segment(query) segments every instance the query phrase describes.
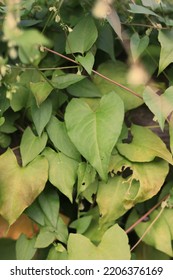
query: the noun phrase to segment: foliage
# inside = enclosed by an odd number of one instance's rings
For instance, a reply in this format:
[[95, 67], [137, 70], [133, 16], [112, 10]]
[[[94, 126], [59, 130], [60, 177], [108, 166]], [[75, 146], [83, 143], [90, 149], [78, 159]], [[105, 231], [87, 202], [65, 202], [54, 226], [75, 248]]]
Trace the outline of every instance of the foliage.
[[[55, 259], [59, 260], [70, 259], [157, 259], [169, 259], [173, 257], [172, 245], [173, 235], [172, 181], [173, 149], [173, 86], [172, 71], [173, 53], [172, 49], [173, 31], [173, 22], [171, 1], [142, 0], [136, 1], [126, 1], [122, 4], [117, 1], [83, 1], [27, 0], [16, 1], [0, 1], [1, 46], [0, 55], [0, 224], [1, 231], [0, 242], [1, 249], [0, 259]], [[145, 112], [141, 119], [141, 109]]]

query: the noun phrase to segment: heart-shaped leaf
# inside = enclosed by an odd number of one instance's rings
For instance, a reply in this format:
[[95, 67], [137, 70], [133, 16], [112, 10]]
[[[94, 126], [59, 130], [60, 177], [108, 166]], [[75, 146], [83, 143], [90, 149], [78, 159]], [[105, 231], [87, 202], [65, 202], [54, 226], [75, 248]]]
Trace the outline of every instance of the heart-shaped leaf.
[[131, 132], [133, 136], [133, 138], [132, 142], [128, 144], [124, 143], [125, 144], [121, 143], [117, 144], [117, 148], [121, 155], [125, 156], [125, 157], [131, 161], [135, 162], [148, 162], [153, 161], [155, 157], [159, 157], [165, 160], [171, 164], [173, 164], [173, 160], [171, 154], [166, 147], [166, 146], [162, 140], [148, 128], [136, 125], [131, 126]]
[[78, 56], [77, 59], [79, 62], [84, 68], [88, 73], [90, 75], [91, 75], [92, 69], [94, 62], [94, 57], [92, 53], [90, 52], [88, 52], [85, 57], [82, 56]]
[[68, 157], [62, 153], [61, 152], [57, 153], [53, 150], [49, 148], [46, 148], [43, 154], [45, 155], [49, 163], [49, 179], [52, 184], [56, 187], [66, 196], [72, 201], [72, 199], [73, 187], [77, 176], [78, 162]]
[[20, 150], [22, 159], [22, 163], [24, 167], [25, 166], [30, 162], [40, 153], [41, 153], [44, 148], [45, 148], [47, 141], [48, 138], [46, 133], [43, 133], [41, 137], [39, 137], [35, 136], [30, 127], [27, 127], [23, 134], [20, 146]]
[[[74, 28], [72, 32], [69, 33], [67, 40], [66, 48], [66, 52], [67, 54], [72, 53], [82, 53], [82, 54], [90, 49], [96, 40], [98, 35], [97, 29], [94, 22], [92, 17], [88, 16], [87, 17], [83, 17], [77, 24]], [[80, 45], [79, 42], [79, 37], [80, 39]]]
[[103, 180], [107, 180], [107, 176], [110, 157], [112, 150], [116, 143], [121, 132], [124, 114], [124, 108], [122, 100], [113, 92], [112, 92], [100, 98], [100, 102], [97, 100], [91, 100], [93, 101], [82, 99], [73, 99], [66, 108], [65, 119], [68, 134], [71, 140], [83, 157], [88, 160], [91, 165], [96, 169], [100, 176]]
[[96, 246], [86, 237], [82, 235], [78, 234], [70, 234], [67, 246], [68, 248], [68, 259], [71, 260], [129, 260], [130, 258], [130, 249], [128, 244], [128, 240], [127, 236], [123, 230], [116, 224], [107, 230], [104, 234], [101, 241], [98, 246]]
[[168, 88], [167, 89], [162, 95], [157, 95], [150, 87], [146, 87], [146, 88], [143, 94], [143, 97], [146, 104], [156, 117], [160, 126], [160, 127], [163, 131], [164, 127], [165, 120], [168, 116], [173, 110], [173, 86], [172, 86]]
[[132, 55], [134, 61], [136, 61], [143, 52], [147, 47], [149, 43], [149, 38], [146, 34], [143, 38], [140, 39], [139, 35], [137, 34], [139, 33], [134, 33], [131, 38], [130, 42], [130, 46]]
[[0, 171], [1, 169], [0, 178], [0, 213], [8, 222], [10, 226], [20, 215], [35, 199], [43, 190], [48, 177], [48, 163], [46, 159], [41, 156], [37, 156], [36, 159], [29, 164], [25, 167], [20, 167], [17, 162], [16, 158], [12, 151], [13, 150], [8, 149], [5, 153], [0, 156]]
[[48, 82], [44, 81], [39, 81], [41, 82], [30, 82], [30, 87], [33, 94], [36, 100], [37, 105], [39, 106], [49, 95], [53, 89], [53, 85], [52, 87]]

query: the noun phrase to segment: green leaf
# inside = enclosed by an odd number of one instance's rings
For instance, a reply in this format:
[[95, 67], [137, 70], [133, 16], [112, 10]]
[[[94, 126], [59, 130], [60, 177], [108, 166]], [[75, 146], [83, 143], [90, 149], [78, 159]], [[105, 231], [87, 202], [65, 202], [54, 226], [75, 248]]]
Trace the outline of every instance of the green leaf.
[[25, 211], [26, 215], [28, 216], [34, 221], [38, 224], [42, 226], [46, 225], [45, 224], [45, 216], [42, 210], [38, 201], [38, 199], [34, 201]]
[[0, 147], [5, 148], [9, 147], [9, 146], [11, 142], [11, 137], [7, 134], [0, 132]]
[[[98, 67], [97, 71], [101, 74], [112, 80], [121, 84], [133, 90], [138, 93], [142, 97], [143, 90], [145, 89], [145, 83], [143, 82], [142, 81], [139, 85], [133, 84], [130, 79], [130, 82], [128, 76], [129, 70], [127, 67], [127, 65], [120, 61], [112, 62], [114, 61], [108, 61], [103, 63]], [[137, 97], [125, 90], [110, 82], [95, 74], [93, 80], [93, 81], [98, 88], [102, 94], [107, 94], [112, 91], [113, 91], [123, 100], [125, 109], [127, 111], [131, 109], [135, 108], [143, 104], [143, 100]]]
[[55, 229], [57, 226], [59, 214], [59, 208], [60, 206], [59, 197], [57, 193], [57, 192], [54, 191], [49, 189], [48, 191], [44, 192], [42, 192], [38, 198], [39, 205], [41, 209], [44, 214], [44, 216], [46, 220], [46, 224], [49, 225], [53, 226]]
[[159, 30], [159, 32], [158, 39], [161, 45], [160, 59], [159, 62], [159, 69], [158, 74], [160, 74], [169, 64], [173, 62], [173, 52], [172, 45], [173, 35], [173, 31], [172, 29], [170, 30]]
[[77, 74], [62, 74], [60, 75], [54, 75], [53, 80], [52, 78], [52, 83], [55, 88], [62, 89], [69, 87], [69, 86], [74, 84], [84, 79], [85, 78], [86, 78], [85, 76]]
[[130, 258], [130, 251], [128, 243], [128, 239], [127, 236], [123, 230], [116, 224], [107, 230], [104, 234], [101, 241], [98, 246], [95, 246], [89, 239], [82, 235], [78, 234], [70, 234], [67, 246], [68, 250], [68, 259], [71, 260], [129, 260]]
[[27, 127], [24, 132], [22, 136], [20, 147], [21, 156], [22, 158], [22, 162], [23, 166], [25, 166], [35, 158], [42, 152], [46, 145], [47, 141], [48, 138], [46, 133], [43, 133], [41, 137], [39, 137], [35, 136], [30, 127]]
[[15, 240], [4, 238], [0, 238], [0, 249], [1, 247], [0, 254], [0, 260], [16, 260], [16, 249], [15, 251], [16, 242]]
[[113, 62], [114, 61], [115, 61], [114, 44], [114, 35], [110, 26], [110, 25], [105, 23], [100, 29], [99, 31], [99, 35], [97, 41], [97, 48], [104, 51], [105, 52], [109, 55]]
[[46, 100], [46, 99], [49, 95], [53, 89], [53, 85], [52, 87], [48, 82], [44, 81], [39, 81], [41, 82], [30, 82], [30, 87], [33, 94], [36, 100], [37, 104], [38, 107], [42, 102]]
[[43, 190], [45, 186], [46, 182], [48, 178], [48, 165], [47, 161], [43, 156], [39, 156], [33, 161], [25, 167], [20, 167], [17, 162], [16, 158], [12, 151], [9, 148], [5, 153], [0, 156], [0, 171], [1, 169], [0, 178], [0, 214], [8, 221], [9, 225], [13, 224], [20, 215], [35, 199]]
[[135, 32], [131, 37], [130, 42], [130, 47], [133, 59], [135, 61], [137, 60], [147, 47], [149, 43], [149, 37], [146, 35], [140, 39], [139, 34]]
[[74, 221], [70, 224], [70, 228], [76, 229], [77, 233], [82, 234], [86, 231], [90, 224], [92, 219], [92, 216], [88, 215], [90, 216], [85, 216], [78, 219]]
[[50, 250], [49, 251], [47, 258], [47, 260], [67, 260], [68, 256], [67, 257], [67, 252], [64, 246], [60, 243], [59, 243], [56, 245], [52, 246]]
[[83, 79], [83, 80], [68, 87], [67, 90], [72, 96], [79, 97], [93, 97], [91, 98], [97, 97], [101, 97], [102, 95], [101, 93], [94, 83], [88, 79]]
[[[83, 54], [89, 50], [95, 42], [97, 38], [98, 34], [97, 29], [93, 20], [92, 17], [88, 16], [87, 17], [83, 17], [79, 22], [74, 28], [72, 32], [70, 32], [67, 38], [66, 51], [67, 54], [74, 53], [81, 53]], [[79, 42], [79, 37], [80, 39], [80, 45]]]
[[132, 125], [131, 130], [131, 131], [133, 138], [132, 142], [128, 144], [124, 143], [119, 143], [117, 144], [117, 148], [120, 154], [124, 156], [129, 160], [133, 162], [149, 162], [153, 160], [157, 157], [161, 158], [165, 160], [171, 164], [173, 164], [173, 161], [171, 153], [169, 152], [164, 143], [160, 138], [149, 129], [145, 127], [134, 125]]
[[173, 110], [173, 96], [172, 94], [173, 90], [173, 86], [172, 86], [168, 88], [167, 88], [165, 92], [161, 95], [156, 94], [150, 87], [146, 87], [146, 88], [143, 94], [143, 97], [146, 104], [156, 117], [160, 126], [163, 132], [165, 121], [165, 120]]
[[82, 65], [89, 75], [91, 75], [93, 66], [94, 64], [94, 57], [92, 53], [90, 52], [88, 52], [85, 57], [79, 55], [78, 57], [77, 55], [77, 61]]
[[95, 181], [96, 173], [95, 169], [89, 164], [84, 162], [82, 162], [79, 164], [78, 173], [78, 179], [77, 192], [77, 196], [78, 196], [86, 190], [90, 184], [91, 184]]
[[36, 252], [36, 248], [34, 248], [36, 238], [34, 236], [32, 239], [28, 239], [23, 233], [19, 238], [16, 243], [16, 256], [17, 260], [31, 260]]
[[10, 101], [11, 108], [12, 108], [14, 112], [16, 112], [20, 110], [26, 106], [28, 100], [29, 94], [29, 89], [24, 86], [21, 85], [17, 87], [16, 92], [15, 91], [12, 95], [12, 99]]
[[87, 100], [81, 99], [73, 99], [68, 105], [66, 109], [65, 117], [65, 121], [68, 133], [71, 140], [78, 150], [87, 161], [96, 169], [100, 176], [103, 180], [107, 180], [107, 175], [109, 162], [111, 153], [113, 148], [116, 143], [121, 132], [124, 114], [123, 102], [121, 100], [115, 93], [110, 93], [101, 98], [100, 103], [96, 100], [94, 104], [90, 106], [87, 102]]
[[71, 202], [72, 200], [73, 187], [76, 180], [77, 174], [78, 162], [68, 157], [62, 153], [57, 153], [51, 149], [47, 147], [43, 153], [46, 157], [48, 159], [49, 165], [49, 181], [56, 187], [66, 196], [68, 197]]
[[129, 12], [130, 11], [132, 13], [138, 14], [151, 15], [161, 18], [158, 14], [155, 13], [151, 10], [147, 8], [140, 5], [133, 4], [129, 4], [130, 8]]
[[76, 148], [71, 141], [67, 133], [67, 130], [65, 125], [64, 122], [59, 121], [56, 117], [52, 116], [50, 121], [46, 129], [49, 137], [53, 144], [57, 150], [63, 152], [65, 155], [78, 161], [80, 161], [80, 155]]
[[31, 108], [31, 115], [35, 126], [38, 134], [38, 136], [42, 136], [41, 135], [45, 127], [49, 121], [51, 117], [52, 111], [52, 104], [51, 100], [47, 99], [38, 107], [35, 105], [34, 104]]
[[126, 182], [123, 178], [119, 176], [115, 176], [114, 178], [110, 178], [107, 183], [101, 182], [100, 182], [98, 187], [97, 198], [96, 198], [99, 208], [101, 218], [100, 219], [100, 225], [112, 223], [124, 214], [131, 207], [126, 207], [125, 204], [125, 197], [129, 190], [129, 185], [128, 181]]
[[54, 231], [53, 232], [53, 228], [51, 231], [49, 227], [44, 227], [42, 228], [41, 228], [38, 235], [36, 239], [35, 246], [35, 248], [45, 248], [49, 246], [49, 245], [53, 243], [53, 242], [56, 238], [56, 235]]

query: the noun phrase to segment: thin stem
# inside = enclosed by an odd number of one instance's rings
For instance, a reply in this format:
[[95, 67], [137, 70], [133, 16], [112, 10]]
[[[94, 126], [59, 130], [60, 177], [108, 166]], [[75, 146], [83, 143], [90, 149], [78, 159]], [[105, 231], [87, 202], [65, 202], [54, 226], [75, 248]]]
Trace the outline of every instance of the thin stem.
[[169, 194], [164, 197], [155, 205], [146, 213], [139, 219], [126, 230], [127, 235], [129, 232], [130, 232], [140, 223], [151, 214], [154, 210], [160, 206], [162, 202], [166, 200], [169, 196]]
[[[92, 70], [92, 72], [96, 74], [106, 80], [114, 84], [119, 87], [120, 87], [136, 96], [137, 97], [141, 99], [143, 98], [138, 94], [129, 88], [109, 78], [95, 70]], [[44, 47], [44, 49], [61, 57], [74, 63], [78, 65], [81, 65], [73, 59], [70, 58], [57, 52], [50, 49], [46, 47]]]
[[118, 86], [119, 87], [120, 87], [136, 96], [137, 97], [141, 99], [143, 98], [138, 94], [129, 88], [128, 88], [125, 86], [109, 78], [98, 72], [94, 70], [91, 71], [96, 74], [106, 80]]
[[[71, 69], [78, 68], [78, 66], [66, 66], [62, 67], [53, 67], [41, 68], [37, 68], [41, 71], [43, 71], [56, 70]], [[33, 70], [36, 68], [34, 67], [29, 67], [15, 66], [11, 66], [11, 68], [19, 69], [24, 70]]]
[[161, 208], [160, 212], [158, 214], [154, 219], [147, 229], [145, 230], [143, 234], [133, 247], [132, 247], [130, 251], [133, 251], [142, 240], [149, 231], [151, 228], [159, 218], [163, 212], [165, 208], [164, 206], [163, 208]]

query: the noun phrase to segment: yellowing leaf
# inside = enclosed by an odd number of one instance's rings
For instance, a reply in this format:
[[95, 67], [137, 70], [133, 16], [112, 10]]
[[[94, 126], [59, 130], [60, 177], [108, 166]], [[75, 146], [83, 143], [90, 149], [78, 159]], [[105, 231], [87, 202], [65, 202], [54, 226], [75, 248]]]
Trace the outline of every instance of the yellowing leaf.
[[101, 241], [98, 246], [96, 246], [86, 237], [82, 235], [78, 234], [70, 234], [67, 246], [68, 248], [68, 259], [71, 260], [129, 260], [130, 258], [130, 251], [128, 243], [128, 239], [127, 236], [123, 230], [116, 224], [107, 230], [104, 234]]
[[[166, 211], [171, 212], [169, 216], [172, 216], [172, 209], [164, 209], [164, 211], [158, 219], [157, 217], [160, 211], [160, 209], [156, 210], [150, 214], [149, 219], [148, 221], [144, 222], [142, 222], [135, 227], [135, 230], [138, 236], [141, 237], [154, 220], [157, 219], [149, 230], [143, 238], [142, 240], [147, 244], [163, 252], [172, 257], [173, 256], [172, 243], [172, 236], [170, 226], [171, 228], [171, 224], [169, 224], [170, 220], [172, 222], [172, 218], [170, 219], [167, 216]], [[137, 221], [139, 217], [135, 209], [134, 209], [130, 215], [129, 218], [128, 224], [132, 224]]]
[[52, 87], [48, 82], [44, 81], [39, 81], [41, 82], [30, 82], [30, 87], [33, 94], [36, 100], [38, 106], [47, 98], [53, 89], [53, 85]]
[[128, 144], [126, 143], [121, 143], [117, 144], [117, 148], [120, 154], [124, 156], [129, 160], [135, 162], [148, 162], [153, 161], [155, 157], [159, 157], [165, 160], [171, 164], [173, 164], [173, 161], [171, 153], [169, 152], [164, 143], [160, 138], [149, 129], [145, 127], [134, 125], [131, 127], [131, 131], [133, 138], [132, 142]]
[[16, 158], [12, 151], [9, 148], [5, 153], [0, 156], [0, 171], [1, 169], [0, 178], [0, 214], [8, 221], [9, 225], [13, 224], [24, 210], [28, 207], [43, 190], [45, 186], [48, 176], [48, 164], [47, 160], [43, 157], [39, 156], [33, 161], [25, 167], [20, 167], [17, 162]]

